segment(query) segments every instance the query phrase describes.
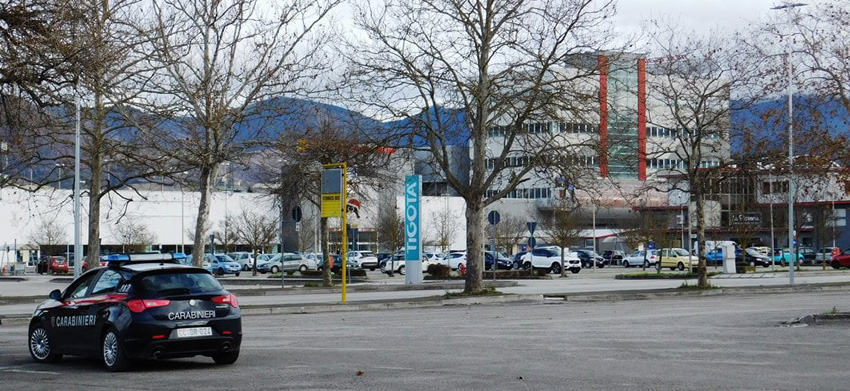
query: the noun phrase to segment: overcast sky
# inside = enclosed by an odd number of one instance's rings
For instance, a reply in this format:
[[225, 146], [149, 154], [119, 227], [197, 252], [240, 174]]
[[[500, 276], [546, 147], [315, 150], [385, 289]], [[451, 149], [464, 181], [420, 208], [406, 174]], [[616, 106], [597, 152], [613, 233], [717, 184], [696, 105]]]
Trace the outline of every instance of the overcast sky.
[[[730, 32], [734, 30], [745, 28], [749, 23], [777, 16], [778, 11], [770, 10], [771, 7], [782, 4], [784, 0], [619, 0], [616, 23], [621, 31], [638, 31], [642, 20], [654, 18], [669, 18], [678, 24], [679, 29], [683, 31], [694, 31], [705, 33], [716, 27]], [[802, 0], [806, 3], [815, 4], [824, 2], [824, 0]], [[792, 2], [801, 2], [800, 0], [795, 0]]]

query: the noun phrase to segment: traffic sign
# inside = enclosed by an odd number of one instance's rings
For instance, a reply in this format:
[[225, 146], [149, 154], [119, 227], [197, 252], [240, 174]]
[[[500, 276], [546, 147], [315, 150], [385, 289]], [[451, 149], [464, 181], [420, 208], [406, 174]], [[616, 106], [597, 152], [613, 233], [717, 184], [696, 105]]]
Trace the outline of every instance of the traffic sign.
[[494, 210], [494, 211], [489, 212], [488, 217], [488, 221], [490, 225], [497, 225], [500, 221], [500, 216], [499, 212]]
[[537, 222], [535, 221], [530, 221], [532, 222], [527, 222], [527, 228], [531, 235], [533, 235], [537, 225]]
[[300, 206], [297, 206], [293, 207], [291, 212], [292, 218], [296, 223], [297, 223], [301, 222], [302, 218], [302, 210]]
[[536, 239], [534, 237], [530, 237], [528, 240], [528, 245], [533, 249], [536, 245]]
[[655, 248], [654, 243], [655, 242], [650, 241], [648, 244], [648, 248], [649, 250], [653, 250]]

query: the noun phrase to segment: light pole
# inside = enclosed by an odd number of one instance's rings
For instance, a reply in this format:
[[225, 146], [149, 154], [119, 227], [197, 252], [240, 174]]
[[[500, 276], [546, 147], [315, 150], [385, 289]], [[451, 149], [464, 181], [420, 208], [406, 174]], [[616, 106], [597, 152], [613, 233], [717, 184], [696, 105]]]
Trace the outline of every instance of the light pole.
[[[789, 284], [794, 286], [794, 278], [796, 255], [794, 220], [795, 187], [794, 180], [793, 128], [793, 78], [791, 62], [791, 55], [790, 38], [786, 55], [787, 77], [788, 113], [788, 137], [789, 143], [788, 150], [789, 172], [789, 199], [788, 206], [789, 236], [788, 240], [790, 257], [789, 263], [790, 267], [789, 278]], [[772, 7], [771, 10], [790, 10], [808, 5], [804, 3], [785, 3], [779, 6]]]
[[770, 193], [770, 198], [769, 202], [770, 208], [771, 239], [770, 253], [771, 267], [772, 270], [775, 270], [775, 259], [774, 261], [775, 252], [774, 245], [775, 247], [774, 228], [774, 219], [773, 212], [774, 194], [772, 173], [769, 170], [769, 184], [768, 188]]

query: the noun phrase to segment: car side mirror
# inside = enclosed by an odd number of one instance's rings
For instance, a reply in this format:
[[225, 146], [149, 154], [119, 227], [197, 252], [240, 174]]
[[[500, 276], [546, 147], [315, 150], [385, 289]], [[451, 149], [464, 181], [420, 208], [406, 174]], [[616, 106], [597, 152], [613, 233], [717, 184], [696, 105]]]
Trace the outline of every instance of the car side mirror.
[[51, 291], [49, 295], [49, 298], [55, 301], [61, 301], [61, 294], [60, 290], [56, 289], [52, 291]]

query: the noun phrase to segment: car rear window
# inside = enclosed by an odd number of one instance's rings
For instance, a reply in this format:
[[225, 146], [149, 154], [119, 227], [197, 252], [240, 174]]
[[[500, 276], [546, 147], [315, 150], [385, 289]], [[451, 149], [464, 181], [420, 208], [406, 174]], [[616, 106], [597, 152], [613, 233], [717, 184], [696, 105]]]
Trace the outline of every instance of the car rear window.
[[221, 285], [211, 274], [199, 271], [193, 272], [180, 271], [176, 272], [150, 274], [142, 276], [137, 285], [144, 292], [150, 294], [157, 294], [155, 293], [167, 294], [177, 292], [181, 292], [189, 294], [215, 292], [224, 289]]

